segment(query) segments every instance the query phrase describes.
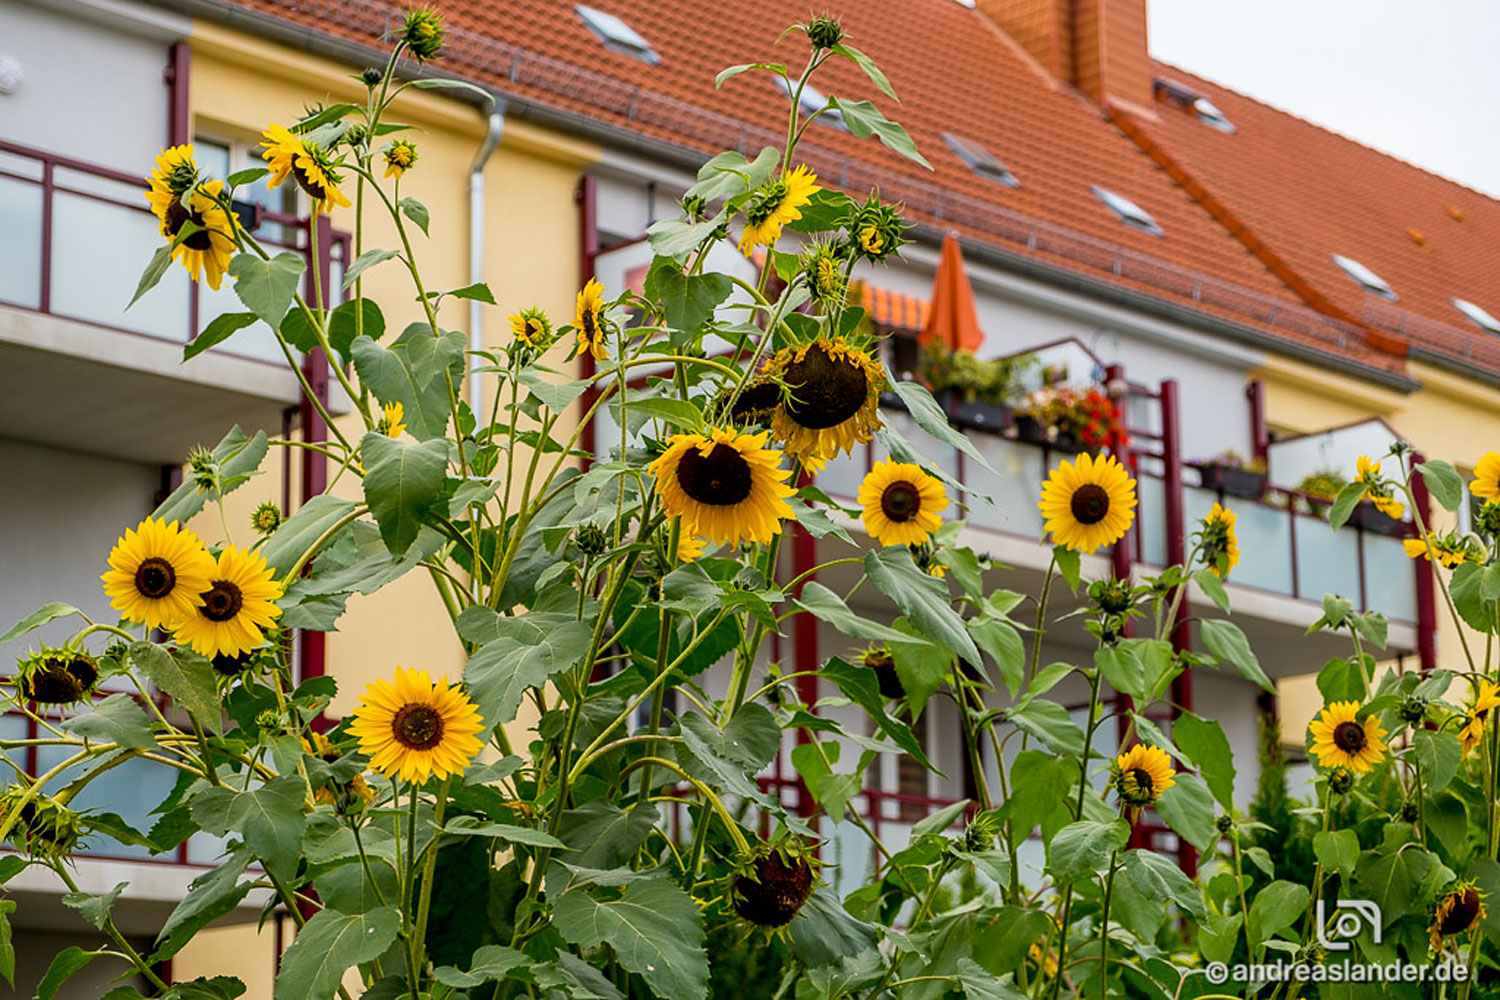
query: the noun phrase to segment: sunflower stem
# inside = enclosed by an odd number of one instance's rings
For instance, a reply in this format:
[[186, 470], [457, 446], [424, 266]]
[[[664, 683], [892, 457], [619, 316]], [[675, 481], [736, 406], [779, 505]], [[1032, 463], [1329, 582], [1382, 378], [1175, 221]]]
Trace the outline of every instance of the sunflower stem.
[[445, 814], [451, 777], [444, 777], [441, 782], [435, 795], [433, 818], [434, 832], [432, 842], [426, 847], [417, 912], [417, 919], [414, 946], [416, 953], [416, 966], [419, 976], [425, 964], [425, 937], [430, 910], [430, 903], [438, 854], [439, 836]]

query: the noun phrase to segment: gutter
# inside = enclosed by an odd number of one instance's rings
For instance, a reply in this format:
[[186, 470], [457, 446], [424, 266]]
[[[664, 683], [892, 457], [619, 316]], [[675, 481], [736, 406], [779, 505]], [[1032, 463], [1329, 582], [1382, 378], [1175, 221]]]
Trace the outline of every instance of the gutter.
[[[470, 165], [468, 190], [469, 206], [468, 230], [469, 240], [470, 284], [483, 282], [485, 241], [484, 220], [484, 168], [501, 140], [505, 117], [505, 103], [491, 95], [488, 102], [486, 136]], [[469, 399], [471, 408], [477, 420], [483, 404], [483, 384], [478, 353], [484, 349], [481, 304], [477, 299], [469, 299], [469, 335], [471, 352], [469, 379]]]
[[[1208, 333], [1304, 360], [1403, 392], [1414, 392], [1422, 386], [1418, 380], [1270, 335], [1256, 329], [1044, 263], [992, 244], [963, 240], [965, 253], [995, 266], [1062, 288], [1079, 291]], [[499, 92], [484, 84], [477, 84], [489, 97], [462, 90], [448, 95], [488, 110], [493, 103], [504, 108], [507, 116], [531, 121], [592, 139], [616, 149], [638, 152], [665, 163], [696, 171], [710, 158], [700, 152], [589, 117]], [[333, 37], [224, 0], [144, 0], [150, 4], [218, 23], [346, 64], [359, 66], [382, 63], [386, 57], [375, 47]], [[911, 232], [923, 242], [939, 248], [945, 230], [920, 223]], [[435, 72], [428, 66], [424, 76], [456, 79], [474, 85], [475, 81], [458, 74]]]

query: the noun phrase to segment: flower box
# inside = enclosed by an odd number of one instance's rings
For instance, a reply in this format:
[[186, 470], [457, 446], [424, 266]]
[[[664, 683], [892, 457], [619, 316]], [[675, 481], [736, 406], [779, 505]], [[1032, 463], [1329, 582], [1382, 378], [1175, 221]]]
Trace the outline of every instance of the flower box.
[[1390, 536], [1399, 536], [1406, 534], [1406, 522], [1391, 517], [1378, 509], [1372, 502], [1366, 500], [1356, 504], [1349, 521], [1364, 531]]
[[1215, 463], [1203, 463], [1195, 466], [1200, 473], [1202, 487], [1233, 496], [1250, 499], [1257, 499], [1263, 495], [1267, 482], [1266, 474], [1232, 466]]
[[1001, 433], [1011, 425], [1013, 413], [1011, 407], [1003, 404], [996, 404], [980, 401], [967, 402], [960, 398], [952, 398], [947, 406], [951, 421], [955, 426], [997, 433]]

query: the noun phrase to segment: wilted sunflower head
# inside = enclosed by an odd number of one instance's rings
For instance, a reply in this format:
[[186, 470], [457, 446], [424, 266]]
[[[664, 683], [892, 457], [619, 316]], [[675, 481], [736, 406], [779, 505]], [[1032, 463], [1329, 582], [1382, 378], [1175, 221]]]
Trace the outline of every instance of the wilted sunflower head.
[[758, 842], [748, 855], [737, 859], [730, 874], [729, 898], [736, 913], [748, 922], [770, 929], [780, 928], [789, 923], [811, 895], [815, 882], [816, 857], [805, 844], [789, 840], [775, 846]]
[[1165, 751], [1158, 747], [1137, 744], [1116, 758], [1114, 785], [1122, 802], [1130, 808], [1142, 808], [1157, 800], [1164, 791], [1175, 784], [1174, 778], [1175, 772]]
[[895, 668], [894, 658], [889, 647], [882, 645], [867, 649], [861, 656], [862, 665], [873, 672], [881, 695], [888, 700], [903, 700], [906, 696], [906, 691]]
[[772, 417], [772, 431], [790, 454], [805, 462], [830, 460], [841, 453], [852, 454], [854, 446], [868, 442], [883, 425], [879, 412], [879, 394], [886, 381], [883, 365], [865, 350], [840, 337], [820, 337], [810, 343], [782, 349], [766, 363], [763, 376], [785, 387], [783, 399]]
[[280, 525], [283, 519], [280, 506], [270, 501], [262, 501], [251, 514], [251, 521], [253, 529], [260, 534], [267, 535], [275, 531]]
[[84, 700], [92, 693], [100, 677], [99, 667], [94, 658], [84, 651], [44, 646], [39, 652], [31, 654], [18, 663], [17, 687], [19, 699], [45, 705], [70, 705]]
[[10, 842], [18, 849], [35, 858], [58, 860], [70, 854], [76, 846], [83, 831], [81, 816], [66, 807], [66, 799], [39, 794], [26, 801], [27, 789], [13, 785], [0, 795], [0, 824], [19, 809], [19, 815], [9, 835]]
[[408, 10], [404, 19], [400, 34], [401, 39], [415, 56], [420, 60], [428, 60], [436, 57], [442, 48], [445, 31], [445, 25], [442, 17], [430, 7], [415, 7]]
[[1483, 899], [1484, 895], [1472, 881], [1466, 880], [1452, 886], [1440, 896], [1434, 908], [1433, 918], [1429, 928], [1430, 944], [1434, 952], [1442, 952], [1442, 938], [1462, 933], [1477, 925], [1486, 915]]
[[882, 261], [893, 255], [908, 242], [906, 238], [907, 226], [902, 217], [898, 207], [882, 203], [876, 194], [871, 194], [864, 203], [856, 208], [849, 219], [848, 226], [853, 252], [859, 254], [872, 261]]

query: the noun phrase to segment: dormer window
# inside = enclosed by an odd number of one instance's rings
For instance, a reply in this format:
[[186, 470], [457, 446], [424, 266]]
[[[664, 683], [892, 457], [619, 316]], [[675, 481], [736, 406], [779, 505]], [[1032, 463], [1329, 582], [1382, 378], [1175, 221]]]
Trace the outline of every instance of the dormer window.
[[1096, 185], [1091, 187], [1093, 194], [1116, 214], [1127, 226], [1157, 237], [1164, 235], [1164, 231], [1149, 213], [1124, 196]]
[[1457, 298], [1451, 300], [1453, 306], [1488, 333], [1500, 335], [1500, 320], [1481, 307], [1471, 302]]
[[1019, 186], [1019, 182], [1015, 175], [982, 146], [977, 143], [949, 133], [944, 133], [943, 138], [956, 155], [976, 174], [1013, 188]]
[[1367, 291], [1389, 301], [1397, 301], [1398, 297], [1389, 284], [1360, 262], [1338, 254], [1331, 254], [1331, 258], [1336, 265]]
[[643, 37], [617, 16], [583, 5], [576, 5], [575, 11], [590, 29], [603, 43], [606, 49], [656, 65], [661, 61], [660, 57]]

